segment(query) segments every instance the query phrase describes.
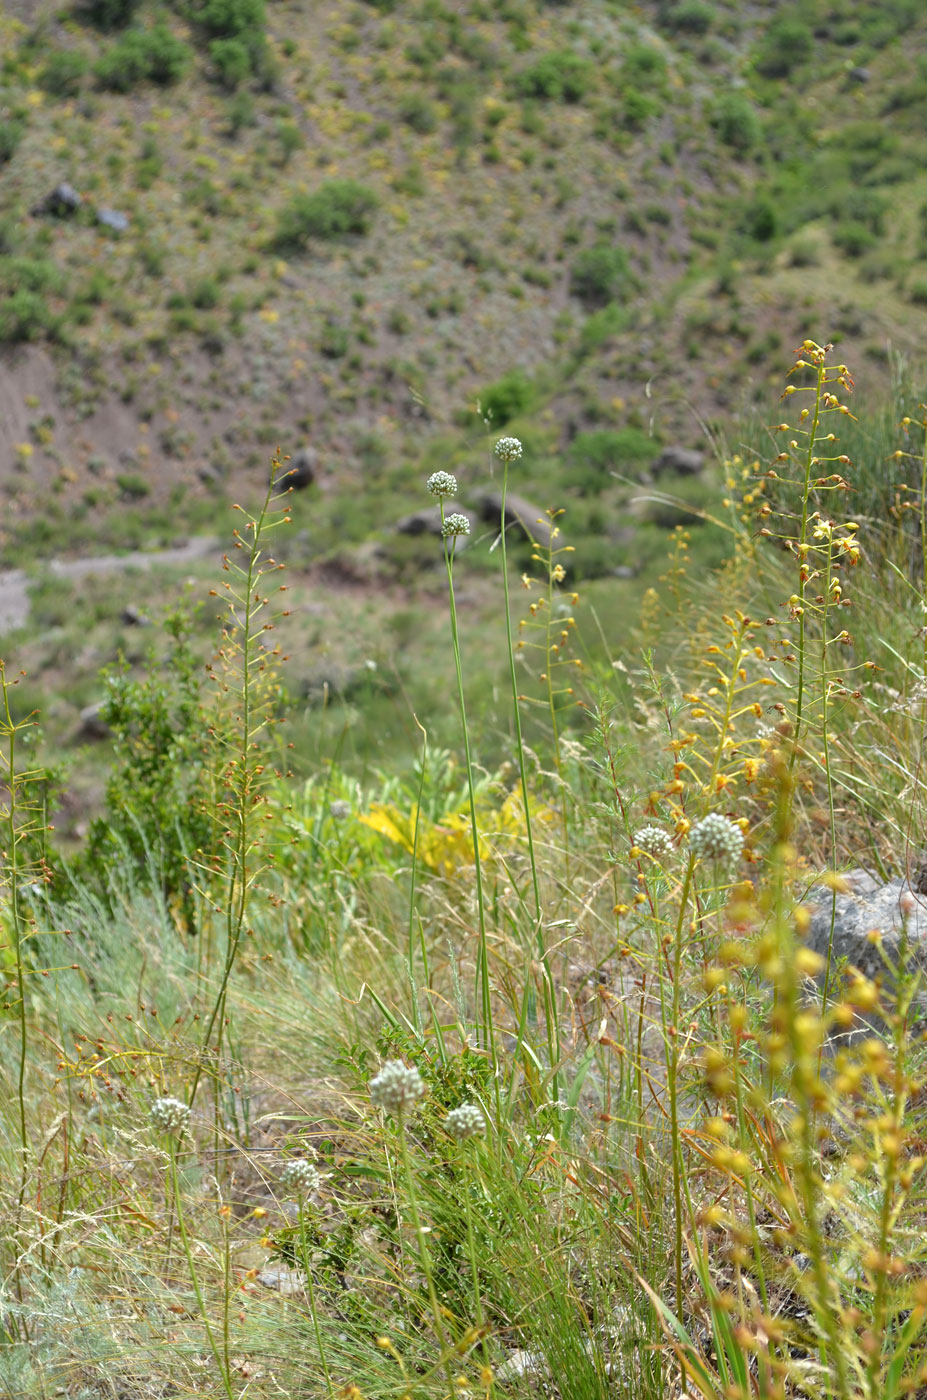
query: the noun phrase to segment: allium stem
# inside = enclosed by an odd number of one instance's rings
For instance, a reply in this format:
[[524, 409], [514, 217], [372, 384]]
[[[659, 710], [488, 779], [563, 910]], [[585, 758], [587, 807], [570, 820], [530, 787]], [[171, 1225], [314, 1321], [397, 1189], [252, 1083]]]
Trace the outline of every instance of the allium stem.
[[212, 1331], [198, 1277], [187, 1230], [179, 1185], [176, 1158], [176, 1140], [171, 1136], [168, 1141], [171, 1187], [175, 1212], [191, 1279], [208, 1342], [218, 1369], [222, 1377], [224, 1389], [229, 1400], [235, 1400], [228, 1370], [225, 1365]]
[[552, 1096], [555, 1100], [559, 1097], [557, 1067], [560, 1058], [555, 991], [544, 936], [542, 906], [533, 834], [512, 633], [506, 539], [506, 508], [509, 462], [507, 455], [503, 462], [500, 529], [501, 561], [504, 596], [504, 612], [517, 752], [535, 909], [535, 940], [539, 965], [542, 971], [546, 1031], [549, 1061], [553, 1074], [551, 1082]]
[[[459, 631], [454, 588], [453, 567], [456, 539], [452, 536], [445, 539], [445, 557], [449, 594], [449, 605], [452, 639], [468, 788], [471, 834], [473, 846], [478, 915], [479, 939], [476, 994], [481, 1007], [483, 1041], [490, 1052], [496, 1096], [498, 1101], [498, 1059], [493, 1026], [491, 992], [489, 974], [485, 905], [471, 750], [463, 681]], [[445, 518], [443, 499], [441, 504], [442, 522]]]
[[451, 1363], [452, 1348], [448, 1342], [433, 1276], [430, 1256], [419, 1212], [416, 1190], [407, 1146], [405, 1114], [400, 1112], [398, 1119], [398, 1131], [401, 1162], [408, 1194], [410, 1213], [416, 1238], [422, 1272], [425, 1277], [428, 1295], [447, 1379], [449, 1400], [454, 1400], [457, 1395]]

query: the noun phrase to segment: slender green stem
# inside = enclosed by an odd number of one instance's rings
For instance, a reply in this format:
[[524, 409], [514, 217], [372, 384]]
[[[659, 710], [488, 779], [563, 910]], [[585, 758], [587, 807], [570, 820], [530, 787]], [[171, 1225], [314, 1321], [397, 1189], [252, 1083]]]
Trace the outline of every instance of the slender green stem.
[[303, 1267], [306, 1277], [314, 1332], [318, 1349], [321, 1366], [329, 1396], [333, 1396], [333, 1387], [327, 1361], [325, 1348], [322, 1340], [312, 1267], [306, 1235], [304, 1208], [304, 1199], [301, 1193], [298, 1200], [298, 1218], [301, 1252]]
[[506, 509], [509, 461], [505, 458], [503, 470], [500, 529], [501, 558], [504, 598], [504, 611], [517, 753], [535, 910], [535, 938], [538, 960], [543, 980], [546, 1031], [549, 1061], [553, 1074], [551, 1083], [553, 1099], [559, 1098], [556, 1067], [560, 1058], [558, 1029], [556, 1017], [556, 994], [544, 936], [542, 903], [533, 832], [512, 632], [507, 557]]
[[416, 1237], [420, 1263], [425, 1280], [447, 1380], [449, 1400], [457, 1395], [451, 1363], [452, 1348], [449, 1344], [434, 1281], [430, 1256], [419, 1212], [415, 1184], [409, 1157], [404, 1117], [399, 1117], [399, 1133], [400, 1157], [408, 1195], [410, 1212]]
[[[497, 1104], [499, 1108], [498, 1055], [493, 1025], [486, 925], [485, 903], [470, 742], [462, 672], [462, 666], [453, 572], [455, 538], [445, 540], [445, 557], [449, 594], [449, 605], [452, 639], [468, 788], [478, 913], [479, 939], [477, 978], [477, 997], [481, 1007], [483, 1040], [490, 1053]], [[442, 500], [441, 511], [444, 520], [444, 504]]]
[[228, 1369], [224, 1364], [209, 1321], [204, 1298], [200, 1285], [189, 1239], [178, 1181], [175, 1139], [171, 1137], [168, 1145], [170, 1166], [171, 1186], [175, 1212], [191, 1279], [209, 1345], [223, 1381], [224, 1388], [229, 1400], [235, 1400]]
[[810, 513], [811, 479], [812, 467], [815, 461], [815, 448], [827, 371], [823, 358], [818, 365], [811, 425], [807, 439], [807, 450], [805, 454], [801, 520], [797, 548], [799, 564], [798, 607], [798, 670], [796, 696], [794, 740], [789, 762], [791, 771], [797, 759], [804, 714], [803, 709], [806, 667], [806, 632], [805, 597], [809, 571], [806, 566], [807, 536]]

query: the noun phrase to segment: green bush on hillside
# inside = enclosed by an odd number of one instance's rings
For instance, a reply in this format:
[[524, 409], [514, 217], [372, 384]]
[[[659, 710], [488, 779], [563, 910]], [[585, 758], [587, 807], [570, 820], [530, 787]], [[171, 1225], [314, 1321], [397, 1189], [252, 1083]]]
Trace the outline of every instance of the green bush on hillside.
[[743, 93], [734, 91], [723, 94], [716, 103], [711, 113], [711, 124], [722, 142], [732, 150], [742, 154], [748, 153], [758, 145], [762, 131], [760, 119], [750, 100]]
[[785, 78], [813, 56], [814, 40], [812, 31], [806, 22], [796, 13], [782, 13], [773, 20], [759, 46], [755, 56], [755, 67], [762, 76], [772, 78]]
[[240, 38], [221, 38], [212, 41], [209, 46], [209, 56], [217, 79], [223, 88], [232, 93], [248, 79], [252, 71], [252, 57], [246, 44]]
[[715, 14], [713, 7], [704, 0], [663, 0], [659, 12], [659, 24], [672, 32], [704, 35], [711, 29], [714, 22]]
[[592, 77], [592, 64], [573, 52], [559, 52], [546, 55], [521, 73], [519, 84], [520, 91], [523, 97], [572, 103], [580, 102], [590, 88]]
[[162, 22], [147, 30], [132, 30], [106, 51], [96, 63], [94, 73], [98, 85], [105, 90], [127, 94], [146, 80], [161, 86], [170, 86], [182, 78], [192, 58], [192, 50]]
[[489, 421], [493, 428], [503, 427], [516, 417], [528, 411], [535, 397], [535, 388], [530, 379], [521, 371], [516, 369], [508, 372], [497, 381], [483, 390], [479, 396], [479, 403], [482, 416]]
[[659, 451], [660, 442], [638, 429], [628, 427], [621, 429], [594, 429], [578, 433], [570, 448], [570, 480], [584, 495], [596, 492], [607, 482], [611, 471], [620, 474], [649, 463]]
[[354, 180], [333, 180], [325, 183], [311, 194], [300, 194], [293, 197], [280, 213], [273, 243], [280, 250], [299, 250], [312, 238], [331, 240], [353, 235], [363, 235], [369, 231], [379, 201], [373, 191]]
[[100, 29], [111, 30], [125, 26], [132, 20], [140, 4], [140, 0], [82, 0], [77, 9], [80, 18], [86, 19]]
[[83, 80], [90, 68], [89, 60], [83, 52], [71, 49], [60, 49], [52, 52], [43, 65], [38, 76], [38, 86], [52, 96], [64, 98], [73, 97], [79, 93]]
[[599, 243], [579, 252], [573, 263], [570, 276], [570, 291], [585, 303], [592, 306], [603, 306], [618, 299], [633, 283], [627, 256], [624, 250], [608, 243]]
[[18, 120], [0, 120], [0, 166], [11, 160], [22, 139], [25, 129], [24, 123]]

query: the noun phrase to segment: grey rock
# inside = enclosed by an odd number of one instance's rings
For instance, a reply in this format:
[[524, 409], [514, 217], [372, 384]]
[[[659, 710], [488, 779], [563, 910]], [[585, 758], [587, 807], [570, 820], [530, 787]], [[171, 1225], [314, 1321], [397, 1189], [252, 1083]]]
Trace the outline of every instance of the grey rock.
[[[808, 904], [812, 917], [806, 939], [807, 946], [826, 960], [831, 938], [831, 925], [833, 919], [833, 942], [832, 967], [844, 961], [856, 967], [867, 977], [891, 981], [891, 969], [899, 963], [902, 941], [906, 935], [914, 962], [927, 966], [927, 897], [913, 889], [906, 878], [896, 878], [883, 885], [865, 870], [852, 870], [844, 877], [850, 887], [850, 892], [833, 895], [827, 890], [815, 890]], [[900, 903], [902, 894], [909, 894], [915, 905], [905, 918]], [[866, 936], [874, 929], [881, 933], [881, 948]]]
[[291, 488], [295, 490], [302, 490], [313, 484], [316, 478], [317, 455], [311, 448], [303, 448], [294, 453], [279, 478], [277, 484], [280, 490], [285, 490]]
[[110, 728], [106, 721], [102, 718], [103, 702], [96, 702], [85, 707], [80, 712], [78, 733], [81, 738], [97, 741], [109, 738], [111, 734]]
[[678, 446], [671, 446], [663, 449], [650, 466], [651, 474], [656, 477], [666, 474], [680, 476], [699, 475], [704, 469], [705, 461], [703, 452]]
[[[549, 518], [543, 510], [523, 497], [509, 492], [506, 497], [505, 521], [507, 529], [518, 525], [531, 541], [546, 547], [550, 541], [551, 527]], [[501, 518], [502, 492], [494, 489], [485, 489], [477, 495], [477, 505], [482, 519], [488, 523], [498, 526]]]
[[96, 209], [95, 214], [97, 222], [115, 232], [122, 233], [128, 231], [130, 224], [129, 216], [119, 211], [104, 207]]
[[631, 580], [637, 576], [638, 570], [630, 565], [618, 565], [611, 570], [612, 576], [622, 580]]
[[150, 619], [138, 608], [133, 604], [130, 603], [124, 607], [120, 615], [122, 623], [129, 626], [146, 627], [150, 625]]
[[61, 218], [69, 217], [79, 210], [83, 202], [82, 196], [68, 183], [62, 181], [38, 203], [32, 208], [31, 213], [35, 216], [47, 216]]
[[871, 78], [871, 70], [862, 66], [855, 66], [850, 69], [847, 76], [851, 82], [862, 85], [867, 84]]

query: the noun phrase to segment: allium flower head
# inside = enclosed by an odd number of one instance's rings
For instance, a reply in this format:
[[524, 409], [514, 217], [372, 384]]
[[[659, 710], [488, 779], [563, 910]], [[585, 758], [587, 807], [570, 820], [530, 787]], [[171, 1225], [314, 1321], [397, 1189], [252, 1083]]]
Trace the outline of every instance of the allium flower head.
[[160, 1133], [181, 1137], [189, 1125], [191, 1114], [189, 1107], [175, 1097], [160, 1097], [151, 1105], [150, 1117], [155, 1129]]
[[432, 474], [427, 480], [427, 488], [433, 496], [443, 499], [454, 497], [458, 490], [457, 480], [453, 474], [441, 470]]
[[445, 538], [470, 535], [470, 523], [468, 517], [460, 513], [455, 512], [448, 515], [442, 525], [442, 535]]
[[740, 828], [728, 818], [718, 813], [711, 813], [693, 826], [689, 836], [690, 848], [697, 859], [720, 860], [732, 863], [740, 857], [744, 844], [744, 836]]
[[445, 1120], [445, 1127], [450, 1136], [458, 1142], [463, 1142], [475, 1136], [482, 1136], [486, 1130], [486, 1124], [482, 1112], [478, 1106], [471, 1104], [465, 1104], [449, 1111]]
[[667, 857], [673, 853], [673, 846], [671, 838], [665, 831], [658, 827], [648, 826], [639, 830], [634, 836], [633, 845], [656, 859]]
[[311, 1163], [303, 1159], [296, 1159], [287, 1163], [281, 1175], [281, 1182], [285, 1189], [294, 1195], [301, 1196], [312, 1194], [318, 1189], [321, 1179], [319, 1172]]
[[380, 1071], [369, 1083], [372, 1104], [388, 1113], [402, 1114], [413, 1108], [418, 1100], [425, 1094], [425, 1086], [417, 1068], [408, 1066], [399, 1060], [386, 1061]]
[[501, 437], [495, 444], [493, 449], [495, 457], [506, 463], [520, 459], [522, 455], [522, 443], [515, 437]]

